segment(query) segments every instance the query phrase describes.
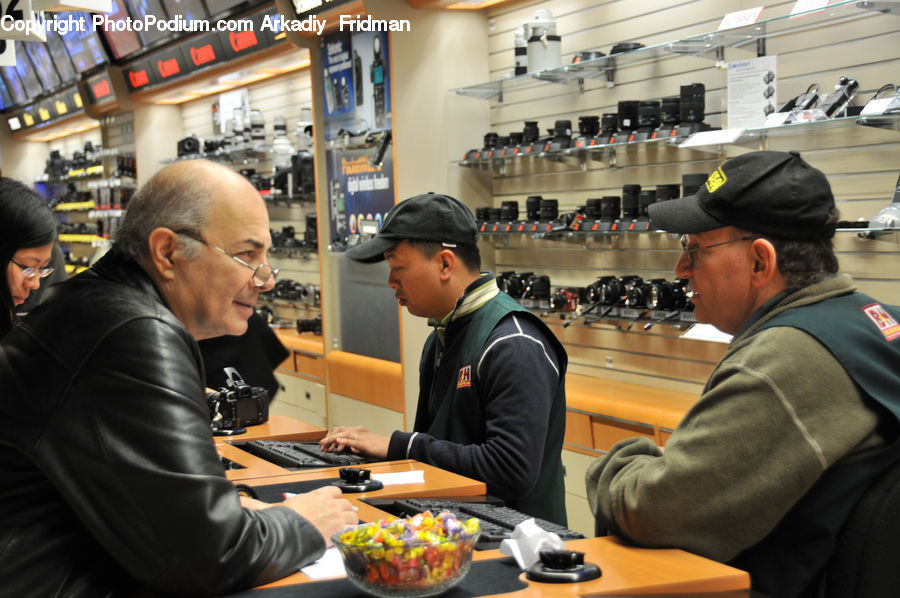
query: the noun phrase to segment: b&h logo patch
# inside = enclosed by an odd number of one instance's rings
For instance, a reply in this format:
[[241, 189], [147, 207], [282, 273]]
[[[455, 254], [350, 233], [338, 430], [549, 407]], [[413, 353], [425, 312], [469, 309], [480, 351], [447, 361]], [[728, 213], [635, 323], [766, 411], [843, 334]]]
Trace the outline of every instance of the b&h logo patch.
[[721, 167], [720, 167], [709, 176], [705, 184], [707, 191], [711, 194], [714, 192], [727, 182], [727, 178]]
[[460, 368], [458, 375], [457, 389], [471, 387], [472, 382], [471, 379], [471, 365], [467, 365]]
[[868, 318], [878, 327], [880, 331], [885, 337], [888, 342], [900, 337], [900, 325], [880, 304], [874, 303], [861, 308]]

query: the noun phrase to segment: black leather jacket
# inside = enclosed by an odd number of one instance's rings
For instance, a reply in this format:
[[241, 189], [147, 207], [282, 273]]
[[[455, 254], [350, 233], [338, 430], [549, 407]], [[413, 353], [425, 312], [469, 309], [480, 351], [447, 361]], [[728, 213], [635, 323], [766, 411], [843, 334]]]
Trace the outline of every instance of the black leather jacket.
[[140, 267], [121, 258], [114, 249], [86, 273], [51, 288], [42, 304], [0, 342], [0, 416], [4, 423], [0, 446], [0, 596], [126, 596], [154, 592], [187, 595], [222, 594], [277, 579], [318, 558], [324, 550], [324, 538], [309, 522], [287, 508], [275, 507], [259, 511], [243, 510], [233, 486], [226, 478], [213, 443], [204, 392], [201, 358], [195, 340], [163, 303], [152, 282]]

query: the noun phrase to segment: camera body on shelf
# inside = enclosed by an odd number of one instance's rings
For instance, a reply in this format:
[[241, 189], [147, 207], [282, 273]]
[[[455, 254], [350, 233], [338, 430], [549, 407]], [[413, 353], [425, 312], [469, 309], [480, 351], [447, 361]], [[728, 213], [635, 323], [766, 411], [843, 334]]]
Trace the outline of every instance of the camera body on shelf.
[[262, 387], [252, 387], [245, 382], [235, 368], [225, 367], [226, 386], [207, 394], [207, 402], [210, 412], [211, 424], [214, 434], [232, 434], [245, 432], [244, 427], [265, 423], [268, 419], [268, 410], [269, 398], [268, 391]]

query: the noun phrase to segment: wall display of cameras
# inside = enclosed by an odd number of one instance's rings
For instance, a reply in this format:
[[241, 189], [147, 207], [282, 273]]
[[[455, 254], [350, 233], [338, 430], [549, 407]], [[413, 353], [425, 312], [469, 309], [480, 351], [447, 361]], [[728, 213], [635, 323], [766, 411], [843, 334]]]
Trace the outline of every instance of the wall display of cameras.
[[643, 187], [639, 184], [628, 184], [623, 186], [621, 196], [606, 196], [588, 199], [584, 205], [577, 206], [574, 210], [560, 214], [557, 200], [534, 196], [527, 197], [525, 203], [525, 220], [520, 220], [519, 202], [514, 200], [501, 202], [501, 208], [478, 207], [475, 211], [476, 224], [480, 235], [501, 235], [519, 233], [526, 233], [544, 237], [565, 233], [574, 235], [579, 234], [643, 232], [655, 230], [648, 213], [649, 204], [672, 199], [694, 193], [707, 179], [707, 174], [684, 174], [682, 178], [682, 184], [662, 184], [652, 188]]
[[[136, 162], [133, 154], [123, 153], [114, 148], [104, 148], [100, 146], [94, 146], [91, 141], [86, 141], [82, 150], [75, 150], [71, 158], [64, 158], [58, 150], [51, 150], [45, 166], [44, 175], [38, 180], [44, 182], [54, 182], [103, 177], [107, 174], [114, 178], [123, 177], [134, 179], [136, 175]], [[104, 168], [104, 161], [113, 159], [110, 172]]]
[[272, 244], [271, 253], [276, 254], [286, 254], [291, 255], [297, 252], [305, 256], [318, 250], [317, 227], [317, 218], [315, 213], [309, 213], [305, 215], [305, 232], [297, 233], [294, 225], [285, 225], [279, 230], [270, 229]]
[[312, 124], [305, 108], [296, 132], [296, 150], [289, 137], [285, 117], [278, 115], [273, 120], [273, 133], [271, 142], [267, 141], [265, 119], [260, 110], [250, 109], [248, 118], [244, 118], [242, 109], [236, 108], [233, 116], [226, 121], [225, 133], [218, 137], [202, 140], [195, 135], [189, 135], [179, 140], [176, 147], [177, 159], [203, 158], [227, 163], [244, 174], [268, 201], [314, 200], [315, 192]]
[[308, 307], [319, 307], [321, 303], [321, 296], [319, 286], [312, 284], [303, 284], [291, 279], [279, 279], [271, 290], [261, 293], [261, 297], [267, 299], [281, 299], [302, 304]]
[[601, 319], [628, 320], [630, 329], [633, 322], [645, 320], [644, 330], [659, 322], [677, 325], [695, 323], [687, 280], [679, 278], [671, 281], [660, 278], [645, 281], [638, 275], [602, 276], [585, 287], [559, 287], [553, 291], [549, 276], [530, 272], [520, 273], [508, 271], [497, 275], [498, 287], [515, 299], [524, 307], [537, 311], [565, 315], [570, 317], [563, 326], [569, 326], [576, 318], [583, 317], [586, 323]]
[[541, 136], [537, 121], [525, 121], [523, 131], [502, 136], [495, 132], [485, 134], [482, 147], [469, 150], [459, 164], [465, 166], [478, 166], [502, 160], [529, 157], [551, 158], [570, 155], [584, 158], [587, 151], [622, 147], [644, 142], [658, 142], [681, 141], [692, 134], [714, 129], [705, 122], [705, 86], [700, 83], [681, 84], [680, 95], [640, 101], [632, 100], [619, 101], [616, 113], [604, 113], [600, 116], [592, 115], [578, 116], [578, 134], [573, 135], [571, 120], [557, 120], [547, 136]]

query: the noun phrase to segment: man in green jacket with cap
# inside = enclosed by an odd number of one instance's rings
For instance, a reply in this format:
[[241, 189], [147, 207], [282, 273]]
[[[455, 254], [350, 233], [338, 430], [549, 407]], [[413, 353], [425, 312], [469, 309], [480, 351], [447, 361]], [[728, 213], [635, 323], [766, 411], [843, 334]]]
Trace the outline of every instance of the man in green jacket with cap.
[[566, 518], [561, 451], [565, 428], [564, 377], [568, 360], [564, 349], [545, 324], [499, 289], [492, 273], [481, 274], [475, 219], [468, 207], [450, 196], [428, 193], [399, 202], [386, 216], [382, 229], [369, 241], [348, 251], [347, 257], [365, 263], [386, 259], [390, 267], [389, 283], [399, 302], [414, 315], [428, 318], [435, 330], [427, 339], [420, 364], [420, 393], [413, 432], [394, 431], [389, 437], [376, 434], [362, 426], [333, 428], [320, 444], [327, 450], [349, 448], [377, 458], [398, 459], [411, 458], [486, 482], [489, 493], [504, 499], [508, 505], [527, 514], [565, 525]]
[[646, 546], [679, 547], [749, 571], [754, 589], [770, 596], [818, 596], [826, 578], [827, 563], [834, 550], [836, 534], [865, 488], [899, 457], [898, 422], [900, 415], [900, 310], [858, 292], [847, 275], [837, 275], [838, 263], [831, 244], [838, 217], [829, 183], [822, 172], [810, 166], [795, 152], [751, 152], [725, 162], [694, 195], [650, 205], [650, 218], [657, 228], [682, 234], [683, 253], [675, 267], [676, 276], [689, 279], [696, 318], [734, 336], [725, 355], [713, 371], [698, 402], [688, 412], [662, 451], [651, 440], [634, 438], [621, 441], [589, 468], [586, 478], [588, 496], [598, 527]]

